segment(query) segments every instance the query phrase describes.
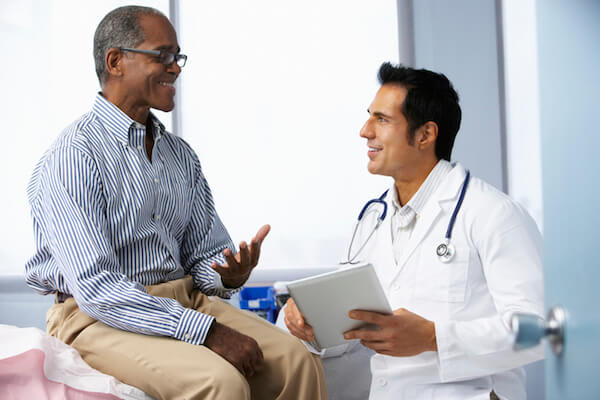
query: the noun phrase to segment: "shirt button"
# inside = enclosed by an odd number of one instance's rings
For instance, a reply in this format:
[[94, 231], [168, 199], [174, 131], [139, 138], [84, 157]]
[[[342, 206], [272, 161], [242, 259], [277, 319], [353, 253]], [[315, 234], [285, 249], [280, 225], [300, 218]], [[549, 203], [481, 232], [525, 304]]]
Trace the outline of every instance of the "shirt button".
[[158, 178], [154, 178], [154, 182], [157, 183], [159, 182], [159, 179]]
[[143, 148], [140, 144], [139, 146], [138, 144], [137, 149], [141, 151], [142, 149], [143, 151]]
[[187, 332], [184, 336], [185, 341], [186, 340], [189, 340], [191, 337], [192, 336], [188, 333]]
[[387, 381], [383, 378], [378, 378], [377, 381], [378, 386], [384, 387], [387, 383]]
[[160, 220], [161, 217], [160, 214], [156, 214], [155, 217], [156, 220]]

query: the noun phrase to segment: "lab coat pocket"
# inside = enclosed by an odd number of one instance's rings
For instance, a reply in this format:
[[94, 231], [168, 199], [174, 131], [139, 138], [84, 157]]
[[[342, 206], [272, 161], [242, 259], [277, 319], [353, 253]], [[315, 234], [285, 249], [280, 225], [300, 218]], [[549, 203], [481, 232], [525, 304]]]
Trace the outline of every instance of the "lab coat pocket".
[[457, 303], [465, 300], [466, 286], [468, 275], [470, 250], [468, 246], [455, 244], [455, 254], [452, 260], [446, 263], [441, 261], [436, 253], [436, 249], [439, 243], [424, 243], [421, 250], [419, 267], [416, 276], [415, 297], [421, 300]]

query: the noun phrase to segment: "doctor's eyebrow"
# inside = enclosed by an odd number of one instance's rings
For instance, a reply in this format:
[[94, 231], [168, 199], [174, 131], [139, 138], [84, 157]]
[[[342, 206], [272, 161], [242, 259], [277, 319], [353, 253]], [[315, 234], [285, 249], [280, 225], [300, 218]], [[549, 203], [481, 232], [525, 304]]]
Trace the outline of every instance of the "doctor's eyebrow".
[[386, 119], [391, 119], [392, 117], [382, 112], [376, 111], [371, 113], [370, 109], [369, 111], [368, 109], [369, 114], [370, 114], [375, 117], [382, 117]]

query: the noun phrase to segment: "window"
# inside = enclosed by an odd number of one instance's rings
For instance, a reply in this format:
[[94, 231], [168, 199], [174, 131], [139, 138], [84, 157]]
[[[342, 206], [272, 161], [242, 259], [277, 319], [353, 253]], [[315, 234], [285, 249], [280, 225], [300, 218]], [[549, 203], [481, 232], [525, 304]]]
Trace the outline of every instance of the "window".
[[[68, 124], [90, 109], [99, 86], [96, 76], [92, 52], [93, 34], [102, 17], [111, 10], [129, 2], [119, 1], [85, 2], [73, 0], [0, 1], [0, 27], [2, 38], [0, 49], [3, 59], [0, 75], [0, 107], [3, 117], [3, 154], [0, 160], [3, 194], [0, 198], [0, 274], [11, 273], [23, 273], [26, 260], [33, 255], [34, 247], [32, 225], [26, 193], [26, 188], [34, 167], [44, 152]], [[168, 16], [168, 0], [139, 1], [138, 4], [158, 8]], [[170, 126], [170, 119], [160, 115], [166, 126]]]
[[260, 268], [328, 264], [342, 260], [356, 218], [365, 201], [378, 196], [391, 184], [390, 180], [369, 175], [367, 171], [366, 141], [359, 137], [359, 131], [367, 116], [367, 110], [378, 87], [376, 73], [381, 62], [398, 60], [396, 1], [349, 2], [341, 0], [289, 2], [270, 0], [251, 2], [240, 0], [209, 2], [182, 0], [180, 4], [180, 38], [182, 50], [190, 57], [181, 77], [182, 135], [197, 152], [213, 192], [217, 209], [235, 242], [250, 239], [262, 224], [269, 223], [273, 226], [261, 253]]
[[[366, 111], [377, 89], [376, 72], [382, 61], [398, 61], [397, 24], [395, 1], [347, 2], [341, 0], [292, 2], [227, 0], [218, 2], [179, 1], [179, 34], [182, 51], [190, 57], [181, 77], [179, 113], [182, 136], [196, 149], [214, 194], [216, 206], [234, 241], [249, 240], [264, 222], [274, 227], [263, 248], [261, 266], [276, 267], [335, 263], [342, 258], [355, 219], [363, 203], [386, 189], [390, 181], [367, 174], [366, 142], [357, 135], [367, 115]], [[4, 150], [0, 160], [3, 188], [0, 204], [2, 222], [0, 230], [0, 273], [20, 273], [34, 249], [26, 186], [36, 162], [65, 127], [89, 109], [99, 88], [94, 69], [92, 53], [93, 32], [103, 15], [126, 1], [83, 2], [74, 0], [31, 0], [0, 3], [1, 50], [5, 61], [2, 67], [0, 106], [5, 117]], [[137, 1], [169, 14], [169, 0]], [[168, 130], [172, 126], [170, 116], [157, 113]]]

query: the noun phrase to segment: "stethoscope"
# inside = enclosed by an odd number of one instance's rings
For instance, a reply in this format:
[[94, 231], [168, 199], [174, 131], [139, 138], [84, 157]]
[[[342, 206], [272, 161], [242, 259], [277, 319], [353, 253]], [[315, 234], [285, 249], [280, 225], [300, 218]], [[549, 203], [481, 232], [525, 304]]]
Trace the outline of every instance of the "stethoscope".
[[[387, 190], [378, 198], [369, 200], [363, 207], [359, 214], [348, 249], [347, 256], [347, 260], [339, 263], [342, 264], [357, 264], [361, 261], [355, 261], [358, 256], [367, 244], [376, 231], [384, 221], [387, 214], [387, 202], [384, 200], [389, 190]], [[455, 223], [457, 215], [461, 207], [467, 188], [470, 178], [470, 171], [466, 170], [466, 174], [458, 200], [451, 217], [446, 232], [445, 237], [443, 242], [437, 246], [435, 252], [441, 262], [447, 263], [451, 261], [456, 253], [455, 248], [451, 242], [451, 238], [453, 227]], [[353, 256], [351, 255], [354, 242], [358, 228], [366, 211], [374, 204], [380, 204], [383, 206], [381, 214], [378, 216], [376, 224], [371, 231], [367, 238]]]

